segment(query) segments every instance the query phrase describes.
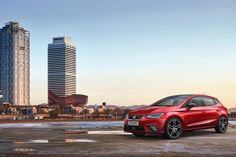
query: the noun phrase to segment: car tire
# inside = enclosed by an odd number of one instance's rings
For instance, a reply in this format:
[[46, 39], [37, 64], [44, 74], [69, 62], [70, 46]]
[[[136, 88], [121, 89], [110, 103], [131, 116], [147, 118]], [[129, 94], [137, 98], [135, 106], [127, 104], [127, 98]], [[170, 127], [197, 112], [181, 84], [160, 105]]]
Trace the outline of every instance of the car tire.
[[177, 118], [174, 117], [174, 118], [169, 119], [166, 124], [164, 136], [167, 139], [176, 139], [181, 136], [183, 128], [182, 126], [182, 122]]
[[138, 137], [144, 137], [145, 135], [145, 133], [134, 133], [132, 134]]
[[227, 129], [228, 123], [228, 121], [226, 117], [225, 116], [221, 116], [218, 121], [216, 128], [215, 126], [215, 131], [218, 133], [225, 133]]

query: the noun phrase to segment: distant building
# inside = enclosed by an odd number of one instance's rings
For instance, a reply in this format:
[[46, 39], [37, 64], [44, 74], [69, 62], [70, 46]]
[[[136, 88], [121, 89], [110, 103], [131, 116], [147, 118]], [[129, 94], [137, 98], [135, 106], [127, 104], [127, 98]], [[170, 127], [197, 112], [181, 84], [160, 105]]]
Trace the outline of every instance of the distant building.
[[17, 105], [25, 106], [30, 105], [30, 33], [26, 30], [20, 26], [18, 22], [8, 22], [0, 31], [0, 104], [4, 103], [8, 103], [12, 105]]
[[69, 37], [57, 37], [53, 38], [53, 43], [49, 44], [48, 45], [48, 104], [51, 105], [60, 105], [58, 106], [72, 105], [77, 107], [81, 107], [83, 106], [87, 103], [88, 99], [87, 95], [82, 95], [76, 94], [76, 49], [74, 45]]
[[89, 114], [95, 113], [93, 112], [95, 111], [93, 107], [89, 107], [85, 109], [89, 110], [88, 111], [88, 115]]
[[87, 104], [88, 100], [88, 96], [79, 94], [74, 94], [64, 97], [60, 97], [56, 95], [50, 91], [48, 93], [48, 100], [49, 105], [56, 105], [60, 106], [71, 105], [75, 107], [83, 107]]
[[76, 94], [76, 49], [71, 40], [69, 37], [55, 37], [57, 38], [53, 38], [53, 43], [49, 44], [48, 45], [48, 90], [57, 96], [61, 97], [65, 97], [69, 95]]
[[106, 107], [106, 103], [104, 101], [101, 106], [100, 104], [98, 107], [98, 111], [99, 113], [103, 113], [105, 111]]

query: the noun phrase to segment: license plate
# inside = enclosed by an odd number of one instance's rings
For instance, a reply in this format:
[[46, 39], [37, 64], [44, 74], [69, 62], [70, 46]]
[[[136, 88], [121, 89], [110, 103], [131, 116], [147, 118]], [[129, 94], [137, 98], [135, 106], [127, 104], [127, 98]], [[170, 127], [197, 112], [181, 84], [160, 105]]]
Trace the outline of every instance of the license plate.
[[128, 121], [128, 125], [131, 126], [139, 126], [139, 122], [137, 121]]

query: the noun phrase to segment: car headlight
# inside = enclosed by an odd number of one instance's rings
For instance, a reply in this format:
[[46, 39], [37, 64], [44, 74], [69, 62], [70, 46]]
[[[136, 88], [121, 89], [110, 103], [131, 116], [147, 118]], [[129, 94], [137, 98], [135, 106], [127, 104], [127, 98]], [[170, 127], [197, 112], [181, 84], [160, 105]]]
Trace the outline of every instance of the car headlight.
[[150, 114], [146, 116], [147, 118], [156, 119], [161, 117], [161, 115], [162, 117], [164, 113], [158, 113], [156, 114]]

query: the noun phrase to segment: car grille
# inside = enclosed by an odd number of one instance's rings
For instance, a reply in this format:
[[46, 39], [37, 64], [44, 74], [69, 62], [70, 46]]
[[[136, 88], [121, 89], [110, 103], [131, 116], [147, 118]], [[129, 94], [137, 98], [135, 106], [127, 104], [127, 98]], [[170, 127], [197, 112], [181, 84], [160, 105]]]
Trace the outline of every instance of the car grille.
[[142, 118], [144, 116], [142, 115], [130, 115], [129, 114], [128, 119], [133, 120], [137, 120]]
[[130, 130], [135, 131], [144, 131], [144, 128], [141, 126], [131, 126], [125, 125], [125, 130], [129, 130], [132, 131]]

